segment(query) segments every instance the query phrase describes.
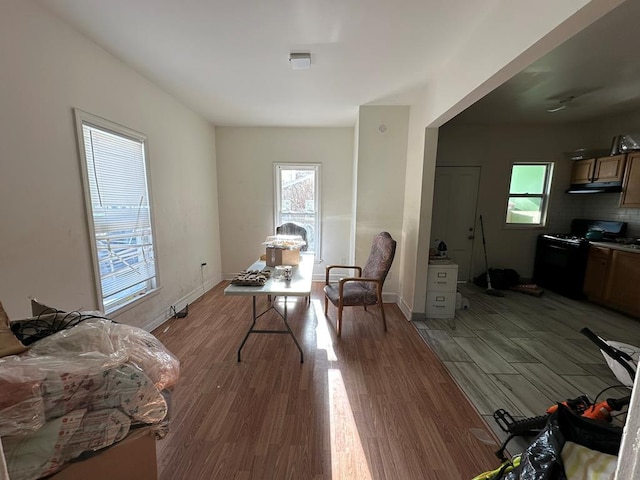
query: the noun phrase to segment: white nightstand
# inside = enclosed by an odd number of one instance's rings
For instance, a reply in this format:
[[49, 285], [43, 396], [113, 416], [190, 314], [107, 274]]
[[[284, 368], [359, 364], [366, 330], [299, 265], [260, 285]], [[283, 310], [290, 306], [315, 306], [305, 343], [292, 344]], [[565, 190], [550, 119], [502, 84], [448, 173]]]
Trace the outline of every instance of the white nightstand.
[[458, 265], [452, 262], [435, 261], [436, 263], [429, 263], [427, 281], [426, 318], [455, 318], [455, 310], [457, 287]]

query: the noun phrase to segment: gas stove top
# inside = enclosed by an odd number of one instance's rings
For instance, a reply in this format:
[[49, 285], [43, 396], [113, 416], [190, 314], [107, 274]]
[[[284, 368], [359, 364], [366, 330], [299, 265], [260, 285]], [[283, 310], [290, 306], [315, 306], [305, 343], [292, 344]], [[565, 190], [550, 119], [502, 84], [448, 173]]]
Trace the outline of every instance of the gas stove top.
[[570, 233], [557, 233], [543, 234], [542, 238], [559, 243], [578, 245], [585, 245], [589, 243], [585, 236], [589, 230], [600, 230], [604, 233], [602, 241], [615, 241], [616, 238], [622, 236], [626, 231], [627, 224], [623, 222], [597, 220], [579, 219], [574, 219], [571, 223]]
[[579, 244], [588, 243], [588, 241], [585, 237], [572, 234], [544, 234], [542, 238], [564, 242], [562, 243]]

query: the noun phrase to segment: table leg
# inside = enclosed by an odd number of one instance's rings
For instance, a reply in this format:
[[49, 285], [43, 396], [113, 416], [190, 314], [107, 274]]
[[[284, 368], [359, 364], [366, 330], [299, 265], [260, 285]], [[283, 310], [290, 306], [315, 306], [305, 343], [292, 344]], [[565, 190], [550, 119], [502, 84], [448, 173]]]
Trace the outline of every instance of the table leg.
[[243, 340], [238, 350], [237, 357], [237, 361], [241, 363], [241, 351], [247, 340], [249, 336], [253, 331], [253, 327], [255, 326], [257, 320], [256, 311], [256, 296], [252, 296], [252, 323]]
[[[289, 334], [293, 340], [300, 353], [301, 363], [303, 363], [303, 353], [301, 348], [287, 321], [287, 296], [283, 297], [285, 301], [284, 306], [284, 315], [271, 303], [269, 308], [257, 316], [256, 307], [256, 296], [252, 296], [252, 323], [243, 340], [238, 350], [237, 357], [237, 361], [241, 363], [241, 351], [251, 333], [272, 333]], [[268, 330], [254, 329], [257, 319], [271, 309], [274, 309], [282, 318], [286, 326], [286, 330]]]
[[299, 351], [300, 351], [301, 363], [303, 363], [303, 354], [302, 350], [287, 321], [287, 298], [285, 295], [284, 300], [285, 298], [284, 311], [284, 315], [281, 315], [283, 319], [289, 333], [296, 345]]

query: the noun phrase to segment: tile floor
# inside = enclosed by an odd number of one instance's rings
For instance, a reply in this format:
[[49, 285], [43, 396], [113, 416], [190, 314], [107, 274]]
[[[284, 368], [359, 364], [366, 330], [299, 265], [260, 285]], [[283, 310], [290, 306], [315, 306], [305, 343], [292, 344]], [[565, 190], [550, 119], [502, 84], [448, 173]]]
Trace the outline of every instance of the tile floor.
[[[447, 320], [433, 319], [414, 322], [420, 334], [444, 363], [450, 373], [480, 413], [501, 439], [506, 438], [492, 418], [493, 412], [501, 407], [517, 418], [542, 415], [551, 404], [584, 394], [593, 400], [603, 388], [619, 384], [596, 345], [579, 331], [585, 326], [603, 338], [640, 346], [640, 319], [634, 319], [587, 302], [571, 300], [549, 291], [538, 297], [506, 290], [504, 298], [487, 295], [484, 290], [472, 284], [460, 284], [458, 289], [469, 301], [469, 310], [456, 310], [456, 318]], [[629, 394], [629, 389], [617, 388], [606, 391], [598, 400], [610, 397], [617, 398]], [[511, 452], [519, 451], [528, 444], [525, 440], [516, 440], [508, 445]]]

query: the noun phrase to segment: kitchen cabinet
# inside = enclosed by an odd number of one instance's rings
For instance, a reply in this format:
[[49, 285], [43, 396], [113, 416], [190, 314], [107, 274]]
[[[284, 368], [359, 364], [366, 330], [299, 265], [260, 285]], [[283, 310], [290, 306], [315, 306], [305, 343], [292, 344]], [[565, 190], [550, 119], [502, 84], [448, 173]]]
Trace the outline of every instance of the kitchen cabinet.
[[640, 284], [640, 253], [635, 253], [613, 250], [609, 273], [607, 277], [607, 285], [605, 293], [605, 298], [607, 302], [625, 312], [635, 316], [640, 316], [640, 297], [638, 294], [638, 287]]
[[454, 318], [457, 288], [458, 265], [452, 262], [445, 264], [429, 264], [428, 268], [427, 283], [426, 318]]
[[592, 246], [589, 249], [588, 259], [583, 289], [588, 298], [592, 300], [604, 300], [607, 275], [611, 258], [612, 249]]
[[589, 254], [583, 289], [589, 300], [623, 312], [633, 316], [640, 317], [640, 297], [638, 293], [638, 285], [640, 285], [640, 251], [630, 251], [619, 249], [596, 246], [592, 245], [589, 250]]
[[574, 161], [572, 168], [571, 180], [571, 184], [573, 185], [590, 183], [592, 180], [596, 158], [591, 159], [579, 160]]
[[571, 181], [571, 185], [577, 185], [598, 182], [596, 183], [617, 182], [622, 181], [624, 175], [626, 160], [626, 154], [602, 157], [575, 161], [572, 168]]
[[623, 192], [621, 197], [620, 206], [625, 207], [640, 208], [640, 152], [636, 152], [628, 154], [627, 163], [623, 185]]

